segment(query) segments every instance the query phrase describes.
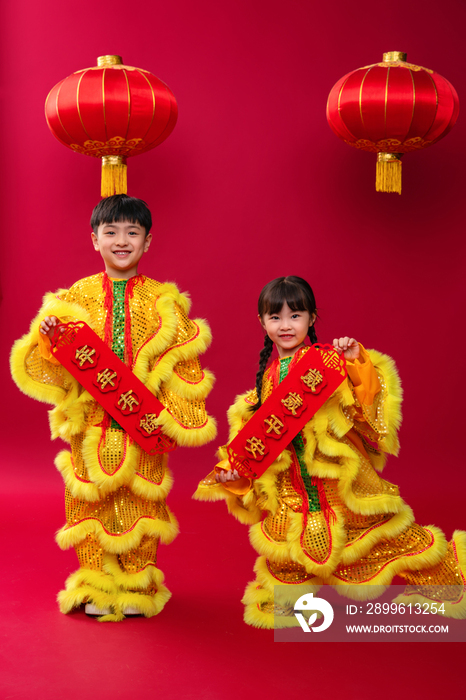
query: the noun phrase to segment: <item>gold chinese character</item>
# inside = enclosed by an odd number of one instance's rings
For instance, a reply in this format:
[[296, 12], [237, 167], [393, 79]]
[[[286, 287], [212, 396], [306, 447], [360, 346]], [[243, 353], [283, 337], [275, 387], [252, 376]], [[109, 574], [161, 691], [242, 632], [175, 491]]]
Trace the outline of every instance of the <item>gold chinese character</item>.
[[307, 373], [303, 376], [301, 376], [301, 379], [306, 386], [311, 389], [312, 392], [315, 392], [315, 388], [323, 381], [323, 377], [320, 371], [315, 369], [309, 369]]
[[327, 350], [322, 352], [322, 360], [325, 366], [337, 371], [343, 376], [347, 376], [344, 367], [344, 361], [343, 357], [339, 356], [335, 350]]
[[94, 364], [94, 359], [91, 358], [96, 352], [94, 348], [84, 345], [84, 346], [76, 350], [75, 359], [79, 361], [79, 366], [82, 367], [87, 360], [90, 364]]
[[281, 401], [286, 408], [291, 412], [293, 416], [297, 416], [297, 410], [303, 405], [303, 401], [301, 397], [297, 393], [293, 392], [289, 392], [289, 394], [283, 399]]
[[340, 364], [340, 357], [336, 351], [332, 351], [328, 352], [323, 352], [322, 357], [323, 362], [326, 366], [334, 369], [338, 369]]
[[268, 425], [267, 431], [266, 429], [266, 434], [274, 433], [277, 435], [281, 436], [284, 425], [282, 421], [276, 416], [276, 415], [272, 414], [263, 421]]
[[253, 437], [246, 440], [246, 450], [251, 453], [254, 459], [258, 459], [256, 453], [261, 457], [265, 454], [266, 448], [263, 442], [257, 437], [253, 436]]
[[150, 435], [159, 428], [157, 421], [157, 414], [145, 414], [140, 421], [140, 426], [144, 431]]
[[126, 410], [133, 411], [133, 407], [139, 406], [139, 402], [135, 396], [133, 396], [133, 390], [129, 389], [126, 393], [120, 395], [118, 402], [118, 406], [122, 405], [121, 406], [122, 411]]
[[115, 387], [115, 382], [113, 381], [117, 376], [117, 372], [113, 370], [113, 375], [111, 369], [107, 368], [97, 374], [97, 381], [100, 385], [101, 389], [104, 389], [109, 383], [111, 387]]

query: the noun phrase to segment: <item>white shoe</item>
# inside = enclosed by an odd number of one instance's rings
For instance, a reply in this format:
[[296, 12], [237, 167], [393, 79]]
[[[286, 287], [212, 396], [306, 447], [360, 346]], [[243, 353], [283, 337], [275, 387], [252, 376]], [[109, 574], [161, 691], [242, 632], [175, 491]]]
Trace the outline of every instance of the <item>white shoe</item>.
[[142, 615], [141, 611], [134, 607], [127, 605], [122, 611], [125, 616], [138, 615]]
[[85, 608], [85, 612], [87, 615], [96, 616], [101, 616], [111, 614], [111, 610], [109, 608], [105, 607], [101, 609], [97, 608], [96, 604], [90, 603], [86, 603]]

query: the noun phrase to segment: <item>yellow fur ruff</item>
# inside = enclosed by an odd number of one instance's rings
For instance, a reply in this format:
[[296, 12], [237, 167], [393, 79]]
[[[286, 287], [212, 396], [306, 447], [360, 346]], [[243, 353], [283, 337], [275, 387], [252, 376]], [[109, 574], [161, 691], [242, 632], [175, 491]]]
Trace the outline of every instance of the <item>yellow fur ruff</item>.
[[[144, 588], [142, 585], [135, 585], [134, 575], [126, 575], [122, 572], [115, 572], [119, 565], [107, 557], [106, 570], [110, 573], [105, 573], [82, 568], [70, 575], [65, 584], [65, 590], [60, 591], [57, 597], [61, 613], [67, 613], [84, 603], [91, 602], [100, 610], [110, 609], [112, 613], [101, 615], [99, 621], [119, 621], [124, 619], [124, 611], [126, 607], [133, 607], [146, 617], [151, 617], [159, 613], [172, 595], [163, 584], [163, 573], [154, 567], [146, 567], [153, 570], [148, 572], [144, 571], [145, 577], [149, 585], [152, 581], [157, 587], [157, 592], [153, 595], [128, 591], [127, 586]], [[137, 583], [141, 584], [143, 580], [140, 576]]]
[[82, 542], [88, 534], [94, 534], [102, 548], [107, 552], [114, 554], [121, 554], [138, 547], [142, 538], [146, 535], [152, 537], [158, 537], [163, 544], [170, 544], [179, 532], [178, 524], [174, 515], [166, 508], [170, 518], [169, 522], [142, 516], [129, 531], [114, 536], [105, 531], [100, 521], [95, 518], [88, 518], [72, 526], [65, 526], [56, 533], [56, 541], [61, 549], [67, 549], [75, 546]]

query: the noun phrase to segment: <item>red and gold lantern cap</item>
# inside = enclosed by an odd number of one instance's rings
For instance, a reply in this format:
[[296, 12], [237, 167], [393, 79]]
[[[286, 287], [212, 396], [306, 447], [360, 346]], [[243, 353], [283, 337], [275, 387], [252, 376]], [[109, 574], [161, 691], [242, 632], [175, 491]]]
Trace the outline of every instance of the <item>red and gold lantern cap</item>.
[[407, 62], [407, 54], [400, 51], [391, 51], [383, 54], [383, 62], [360, 68], [347, 74], [337, 82], [330, 92], [327, 105], [327, 119], [332, 130], [345, 142], [359, 149], [377, 153], [376, 190], [401, 193], [401, 156], [405, 153], [419, 150], [435, 143], [445, 136], [455, 124], [459, 111], [459, 102], [457, 94], [451, 83], [433, 70], [412, 64]]
[[46, 99], [45, 110], [47, 123], [53, 135], [64, 145], [81, 154], [102, 159], [102, 180], [101, 193], [103, 197], [127, 192], [127, 158], [143, 153], [154, 148], [165, 140], [172, 132], [176, 123], [178, 112], [176, 99], [166, 84], [148, 71], [123, 64], [122, 58], [117, 55], [98, 56], [97, 66], [77, 71], [61, 81], [52, 89]]

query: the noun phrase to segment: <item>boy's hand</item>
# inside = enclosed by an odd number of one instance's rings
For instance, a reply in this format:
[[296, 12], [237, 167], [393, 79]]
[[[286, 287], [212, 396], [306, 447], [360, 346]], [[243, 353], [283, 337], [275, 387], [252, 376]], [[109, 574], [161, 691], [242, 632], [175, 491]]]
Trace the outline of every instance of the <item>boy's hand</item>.
[[58, 318], [54, 316], [46, 316], [40, 325], [40, 331], [43, 335], [47, 335], [49, 339], [51, 339], [55, 330], [55, 328], [59, 322]]
[[333, 346], [340, 356], [343, 353], [346, 360], [352, 361], [359, 358], [360, 352], [359, 344], [354, 338], [346, 337], [339, 338], [335, 338], [333, 341]]
[[221, 469], [216, 475], [216, 481], [224, 483], [228, 481], [236, 481], [242, 478], [239, 474], [236, 469], [232, 470], [225, 470]]

